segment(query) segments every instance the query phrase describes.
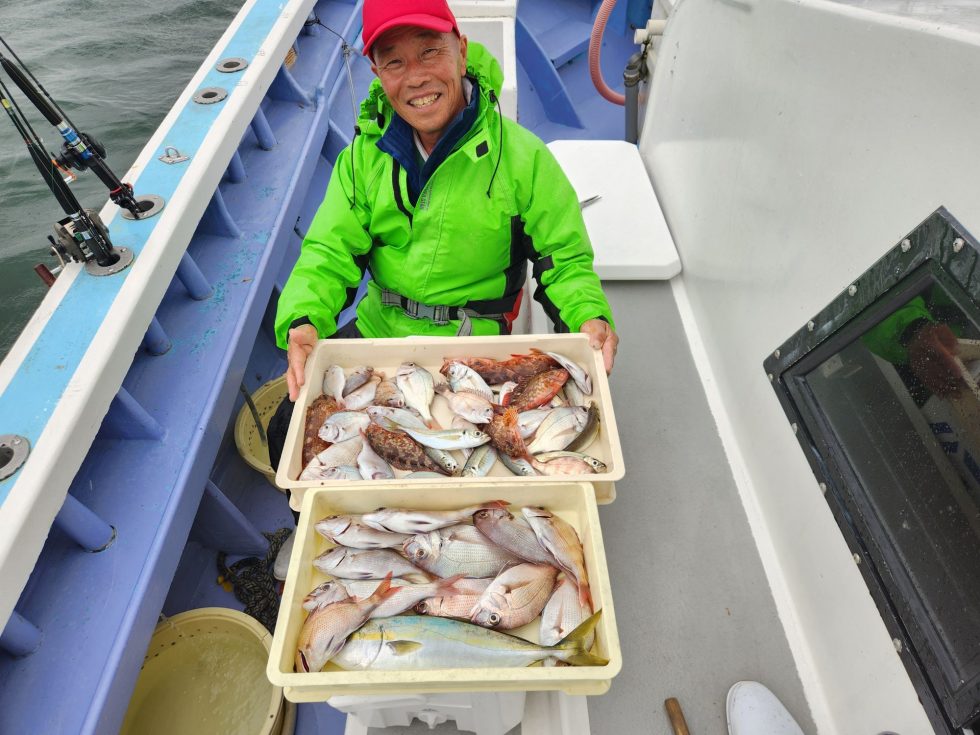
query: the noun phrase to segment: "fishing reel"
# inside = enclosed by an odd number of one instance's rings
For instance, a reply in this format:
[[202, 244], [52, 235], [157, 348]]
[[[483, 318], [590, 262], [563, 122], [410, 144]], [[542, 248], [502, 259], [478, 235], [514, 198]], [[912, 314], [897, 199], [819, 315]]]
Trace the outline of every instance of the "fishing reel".
[[[60, 155], [56, 159], [56, 164], [63, 168], [73, 168], [79, 171], [84, 171], [90, 168], [89, 162], [85, 160], [75, 147], [71, 146], [66, 142], [62, 146]], [[78, 137], [82, 140], [86, 147], [91, 149], [98, 154], [98, 158], [105, 159], [107, 151], [105, 147], [93, 136], [86, 133], [79, 132]]]

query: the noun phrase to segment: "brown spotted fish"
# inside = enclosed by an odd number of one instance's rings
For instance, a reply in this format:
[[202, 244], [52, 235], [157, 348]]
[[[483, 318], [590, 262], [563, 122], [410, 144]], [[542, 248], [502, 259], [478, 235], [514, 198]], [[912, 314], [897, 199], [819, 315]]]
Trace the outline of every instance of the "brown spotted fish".
[[314, 400], [307, 410], [304, 433], [302, 464], [305, 468], [315, 456], [330, 446], [330, 442], [321, 439], [318, 435], [319, 430], [330, 416], [339, 410], [336, 400], [332, 396], [322, 395]]
[[485, 431], [491, 438], [491, 442], [497, 450], [510, 457], [527, 458], [528, 454], [525, 443], [521, 436], [518, 420], [518, 412], [513, 408], [508, 407], [503, 413], [494, 415], [490, 423], [486, 426]]
[[399, 469], [410, 471], [428, 471], [437, 472], [443, 475], [448, 474], [441, 466], [427, 456], [423, 448], [409, 436], [403, 433], [388, 431], [372, 422], [365, 431], [366, 436], [375, 452], [391, 465]]
[[563, 368], [557, 368], [544, 371], [519, 381], [510, 398], [508, 405], [519, 412], [533, 409], [544, 405], [551, 401], [569, 378], [569, 372]]

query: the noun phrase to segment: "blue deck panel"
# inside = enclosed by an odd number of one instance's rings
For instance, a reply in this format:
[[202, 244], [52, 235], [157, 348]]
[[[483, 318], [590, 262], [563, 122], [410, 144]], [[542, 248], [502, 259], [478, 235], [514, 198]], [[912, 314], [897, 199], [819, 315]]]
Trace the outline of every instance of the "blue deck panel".
[[[119, 529], [118, 541], [104, 553], [88, 555], [54, 529], [16, 609], [45, 632], [40, 650], [17, 661], [0, 653], [0, 732], [112, 732], [118, 729], [158, 614], [216, 605], [242, 609], [232, 595], [216, 584], [215, 544], [203, 515], [194, 520], [204, 487], [209, 478], [258, 531], [271, 531], [293, 524], [284, 496], [242, 462], [233, 443], [232, 426], [242, 400], [237, 389], [242, 381], [250, 391], [283, 372], [283, 353], [275, 347], [271, 326], [278, 289], [298, 255], [300, 239], [320, 203], [337, 153], [349, 140], [353, 123], [346, 74], [340, 76], [336, 38], [322, 28], [318, 35], [300, 35], [294, 77], [304, 89], [317, 94], [316, 108], [267, 99], [262, 106], [279, 142], [273, 151], [260, 150], [250, 130], [239, 148], [247, 178], [240, 183], [223, 182], [219, 190], [242, 235], [238, 238], [215, 236], [207, 218], [188, 250], [214, 287], [213, 297], [193, 302], [176, 279], [169, 287], [157, 316], [174, 345], [164, 356], [138, 353], [123, 385], [167, 431], [163, 440], [116, 440], [100, 434], [69, 492]], [[519, 65], [521, 121], [545, 139], [578, 137], [621, 138], [623, 111], [595, 95], [583, 56], [563, 65], [557, 76], [580, 119], [581, 128], [552, 120], [533, 93], [528, 71]], [[300, 705], [296, 733], [340, 735], [345, 717], [326, 705]], [[322, 21], [352, 40], [359, 32], [360, 3], [318, 2], [317, 12]], [[609, 26], [603, 61], [607, 82], [621, 89], [621, 68], [631, 50], [626, 29]], [[358, 103], [372, 77], [367, 62], [359, 56], [352, 61]], [[544, 13], [555, 4], [542, 0], [520, 0], [518, 16]], [[44, 692], [63, 692], [55, 707]], [[578, 10], [595, 7], [583, 0], [571, 3]]]

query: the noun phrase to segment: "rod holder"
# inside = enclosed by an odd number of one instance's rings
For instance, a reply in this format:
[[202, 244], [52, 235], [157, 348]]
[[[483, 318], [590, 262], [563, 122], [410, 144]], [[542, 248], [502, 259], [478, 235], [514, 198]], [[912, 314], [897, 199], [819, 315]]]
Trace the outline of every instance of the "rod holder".
[[128, 440], [159, 440], [163, 438], [166, 432], [162, 427], [125, 388], [120, 387], [111, 404], [100, 431], [100, 435], [106, 438]]
[[202, 218], [201, 223], [203, 230], [211, 234], [232, 239], [238, 239], [242, 237], [242, 232], [226, 204], [220, 189], [215, 189], [210, 202]]

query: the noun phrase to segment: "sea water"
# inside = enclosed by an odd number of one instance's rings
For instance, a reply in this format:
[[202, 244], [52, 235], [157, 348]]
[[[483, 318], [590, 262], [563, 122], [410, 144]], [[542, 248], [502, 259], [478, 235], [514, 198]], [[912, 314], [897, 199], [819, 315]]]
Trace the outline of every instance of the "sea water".
[[[0, 34], [80, 129], [96, 138], [108, 149], [107, 163], [121, 179], [148, 139], [241, 6], [243, 0], [168, 0], [159, 3], [142, 0], [0, 0]], [[55, 266], [46, 238], [55, 222], [65, 216], [39, 175], [19, 134], [5, 114], [0, 112], [0, 360], [5, 355], [47, 290], [33, 270], [35, 263]], [[22, 109], [50, 152], [59, 152], [62, 140], [55, 129], [38, 114], [2, 71], [0, 77]], [[79, 179], [70, 187], [84, 207], [99, 210], [107, 199], [107, 190], [91, 172], [77, 173]]]

